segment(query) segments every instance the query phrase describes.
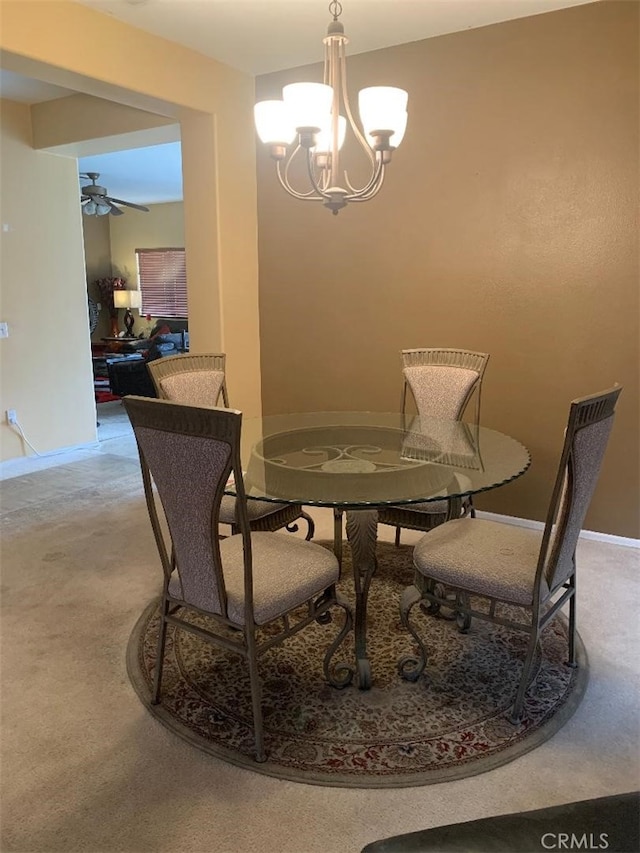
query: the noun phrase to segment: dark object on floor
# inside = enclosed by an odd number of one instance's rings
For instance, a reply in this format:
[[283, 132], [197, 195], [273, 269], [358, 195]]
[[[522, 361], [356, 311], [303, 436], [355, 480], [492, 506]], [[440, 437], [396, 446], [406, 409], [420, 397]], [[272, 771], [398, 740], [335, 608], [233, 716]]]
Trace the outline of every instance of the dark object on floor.
[[144, 344], [147, 349], [141, 350], [134, 356], [117, 362], [109, 359], [107, 363], [110, 386], [113, 393], [119, 396], [133, 395], [156, 398], [157, 394], [152, 380], [147, 368], [147, 363], [168, 356], [184, 353], [188, 347], [188, 332], [181, 332], [158, 334], [147, 341], [140, 341], [130, 345], [140, 347]]
[[109, 362], [108, 367], [110, 386], [113, 393], [119, 397], [125, 396], [130, 394], [148, 397], [157, 397], [147, 366], [145, 358], [132, 361]]
[[373, 842], [364, 847], [360, 853], [495, 853], [534, 853], [553, 850], [605, 850], [609, 853], [637, 853], [640, 849], [639, 815], [640, 792], [632, 792], [623, 794], [575, 802], [552, 807], [437, 827]]

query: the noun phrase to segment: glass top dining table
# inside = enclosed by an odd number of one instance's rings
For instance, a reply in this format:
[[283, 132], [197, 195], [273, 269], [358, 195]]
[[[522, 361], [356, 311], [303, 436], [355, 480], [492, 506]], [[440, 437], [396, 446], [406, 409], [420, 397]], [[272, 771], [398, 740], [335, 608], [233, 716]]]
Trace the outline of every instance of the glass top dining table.
[[[462, 421], [425, 418], [412, 414], [364, 412], [322, 412], [279, 415], [243, 419], [241, 456], [247, 498], [333, 508], [337, 516], [346, 511], [346, 530], [351, 549], [356, 600], [354, 627], [358, 684], [362, 690], [371, 687], [371, 671], [366, 649], [366, 612], [369, 587], [375, 570], [378, 509], [387, 506], [446, 500], [448, 518], [458, 517], [463, 498], [505, 485], [525, 473], [530, 464], [530, 453], [520, 442], [502, 433]], [[231, 482], [226, 493], [235, 494]]]

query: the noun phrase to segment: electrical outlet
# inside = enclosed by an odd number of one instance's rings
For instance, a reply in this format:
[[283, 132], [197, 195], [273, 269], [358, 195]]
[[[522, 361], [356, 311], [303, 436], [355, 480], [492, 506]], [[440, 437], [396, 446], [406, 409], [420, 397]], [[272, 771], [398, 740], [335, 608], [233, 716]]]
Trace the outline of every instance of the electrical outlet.
[[17, 413], [15, 409], [8, 409], [6, 412], [7, 422], [10, 424], [17, 424]]

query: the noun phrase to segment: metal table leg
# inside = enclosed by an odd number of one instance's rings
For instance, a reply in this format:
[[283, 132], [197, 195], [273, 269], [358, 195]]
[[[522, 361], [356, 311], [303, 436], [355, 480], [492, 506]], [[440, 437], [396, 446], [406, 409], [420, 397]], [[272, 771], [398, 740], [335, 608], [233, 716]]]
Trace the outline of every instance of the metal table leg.
[[356, 668], [358, 687], [362, 690], [368, 690], [371, 686], [371, 669], [367, 654], [367, 640], [366, 636], [367, 618], [367, 603], [370, 583], [377, 566], [376, 550], [378, 510], [354, 510], [346, 511], [346, 532], [351, 549], [356, 600], [354, 634], [355, 640]]

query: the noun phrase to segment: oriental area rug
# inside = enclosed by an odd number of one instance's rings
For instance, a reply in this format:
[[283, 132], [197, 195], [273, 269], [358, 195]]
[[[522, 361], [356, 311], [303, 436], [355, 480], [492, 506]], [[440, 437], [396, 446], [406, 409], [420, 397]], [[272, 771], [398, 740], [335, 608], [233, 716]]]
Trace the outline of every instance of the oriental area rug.
[[[476, 619], [466, 635], [459, 632], [454, 621], [427, 615], [416, 606], [411, 614], [429, 654], [426, 669], [416, 683], [405, 682], [398, 673], [397, 659], [414, 651], [412, 639], [399, 620], [399, 595], [412, 580], [412, 548], [380, 542], [377, 550], [379, 566], [371, 586], [368, 611], [368, 646], [373, 678], [373, 688], [362, 692], [354, 684], [340, 691], [323, 682], [322, 656], [338, 632], [338, 624], [313, 624], [264, 655], [258, 665], [263, 684], [262, 701], [267, 762], [254, 761], [250, 687], [246, 663], [240, 656], [213, 646], [190, 633], [169, 626], [161, 702], [153, 707], [149, 701], [156, 651], [159, 601], [152, 602], [140, 617], [130, 637], [127, 655], [129, 677], [142, 702], [161, 723], [200, 750], [253, 771], [293, 781], [330, 786], [373, 788], [427, 785], [482, 773], [513, 760], [548, 740], [573, 715], [587, 687], [588, 667], [583, 643], [577, 638], [578, 669], [567, 668], [567, 621], [561, 614], [543, 631], [521, 725], [513, 726], [505, 718], [514, 697], [526, 649], [526, 635]], [[348, 550], [345, 546], [341, 593], [353, 601], [353, 585]], [[335, 659], [353, 661], [353, 635], [349, 635]]]

